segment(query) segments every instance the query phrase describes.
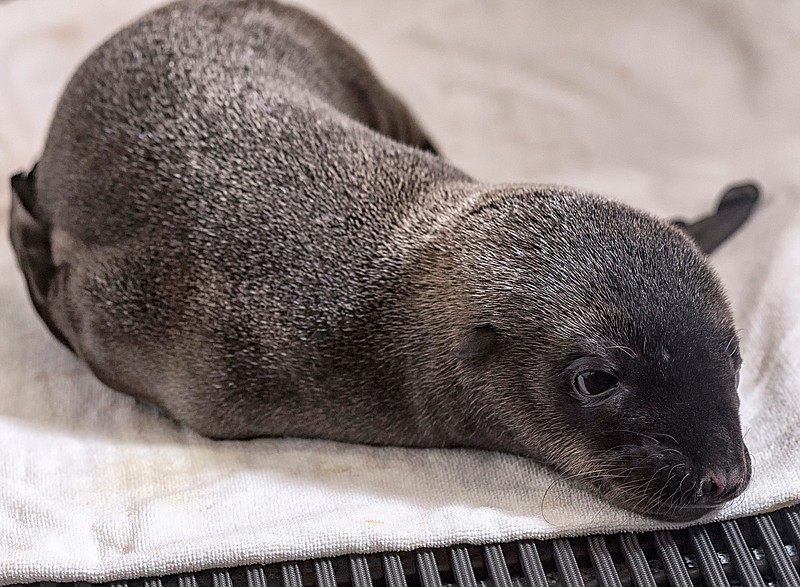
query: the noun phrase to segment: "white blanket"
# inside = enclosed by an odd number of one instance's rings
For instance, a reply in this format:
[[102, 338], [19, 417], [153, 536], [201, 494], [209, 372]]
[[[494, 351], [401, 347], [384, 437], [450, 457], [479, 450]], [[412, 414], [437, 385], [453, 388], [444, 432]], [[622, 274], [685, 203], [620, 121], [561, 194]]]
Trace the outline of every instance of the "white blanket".
[[[338, 0], [302, 0], [362, 48], [386, 82], [408, 101], [445, 153], [467, 172], [486, 180], [560, 182], [598, 191], [665, 216], [693, 217], [711, 211], [720, 189], [730, 181], [754, 177], [766, 188], [763, 204], [750, 223], [712, 257], [734, 304], [742, 339], [742, 417], [755, 468], [749, 491], [714, 516], [717, 520], [775, 509], [800, 499], [800, 88], [800, 4], [780, 1], [610, 2], [507, 0], [468, 4], [453, 0], [419, 0], [396, 3]], [[352, 553], [609, 531], [654, 529], [665, 525], [618, 509], [528, 460], [500, 454], [464, 451], [384, 449], [300, 440], [212, 442], [180, 428], [153, 410], [103, 386], [45, 330], [30, 304], [6, 237], [9, 187], [2, 178], [0, 196], [0, 583], [42, 580], [105, 580], [223, 566]], [[0, 4], [0, 177], [31, 166], [39, 155], [57, 95], [74, 68], [101, 39], [158, 2], [150, 0], [19, 0]]]

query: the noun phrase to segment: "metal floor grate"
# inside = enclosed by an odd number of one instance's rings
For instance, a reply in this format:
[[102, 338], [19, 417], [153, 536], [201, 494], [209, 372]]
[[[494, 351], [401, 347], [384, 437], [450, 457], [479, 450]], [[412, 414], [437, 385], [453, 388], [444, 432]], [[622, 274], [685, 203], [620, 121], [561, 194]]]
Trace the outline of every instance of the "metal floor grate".
[[[800, 556], [800, 504], [771, 514], [700, 526], [682, 530], [536, 541], [527, 541], [481, 546], [466, 546], [410, 552], [361, 555], [210, 571], [105, 584], [114, 587], [549, 587], [553, 586], [584, 587], [661, 586], [682, 587], [691, 585], [720, 586], [763, 586], [800, 587]], [[66, 585], [57, 583], [38, 583], [44, 586]], [[69, 584], [87, 587], [88, 583]]]

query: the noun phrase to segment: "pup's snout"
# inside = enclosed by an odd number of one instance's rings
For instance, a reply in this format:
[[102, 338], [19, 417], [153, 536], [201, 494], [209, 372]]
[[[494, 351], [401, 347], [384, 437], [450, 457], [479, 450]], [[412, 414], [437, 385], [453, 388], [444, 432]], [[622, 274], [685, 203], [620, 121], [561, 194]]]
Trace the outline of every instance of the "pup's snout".
[[751, 473], [751, 460], [748, 450], [742, 445], [740, 453], [735, 456], [731, 453], [707, 457], [706, 464], [697, 463], [676, 448], [659, 443], [648, 442], [637, 445], [626, 445], [621, 452], [625, 455], [619, 463], [630, 471], [630, 476], [622, 480], [630, 486], [630, 481], [636, 479], [642, 491], [631, 498], [641, 500], [644, 495], [651, 500], [643, 513], [675, 521], [695, 519], [740, 495], [749, 484]]
[[696, 504], [701, 505], [713, 506], [721, 504], [734, 498], [743, 492], [748, 481], [745, 469], [741, 466], [735, 466], [727, 469], [716, 469], [708, 471], [699, 481], [695, 495], [696, 499]]

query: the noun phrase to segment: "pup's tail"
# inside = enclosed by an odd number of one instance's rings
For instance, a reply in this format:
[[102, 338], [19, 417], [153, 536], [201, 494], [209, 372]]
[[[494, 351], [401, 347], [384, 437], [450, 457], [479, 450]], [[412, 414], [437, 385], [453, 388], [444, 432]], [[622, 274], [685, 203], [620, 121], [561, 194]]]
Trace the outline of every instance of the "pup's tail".
[[35, 183], [36, 166], [28, 173], [19, 173], [11, 177], [12, 201], [10, 220], [10, 237], [18, 262], [26, 281], [30, 297], [35, 309], [54, 336], [67, 347], [73, 350], [66, 338], [54, 321], [50, 310], [49, 295], [54, 283], [57, 272], [52, 260], [51, 245], [51, 227], [37, 216], [36, 187]]

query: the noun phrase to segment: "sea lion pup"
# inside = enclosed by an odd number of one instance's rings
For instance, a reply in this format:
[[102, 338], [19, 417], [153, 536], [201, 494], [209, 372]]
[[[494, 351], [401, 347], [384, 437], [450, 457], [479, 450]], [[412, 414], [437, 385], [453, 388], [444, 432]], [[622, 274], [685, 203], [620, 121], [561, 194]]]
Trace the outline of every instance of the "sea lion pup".
[[12, 239], [35, 306], [52, 331], [110, 387], [154, 403], [178, 421], [209, 437], [239, 439], [266, 436], [313, 437], [360, 443], [425, 447], [469, 447], [523, 454], [579, 478], [615, 503], [645, 514], [675, 520], [695, 518], [741, 493], [751, 474], [738, 416], [737, 377], [741, 360], [736, 331], [722, 287], [699, 249], [677, 227], [598, 196], [547, 185], [481, 185], [431, 151], [430, 142], [400, 102], [381, 86], [358, 54], [319, 21], [296, 9], [263, 0], [203, 1], [174, 3], [145, 17], [101, 45], [80, 67], [61, 97], [40, 163], [32, 173], [13, 178]]

